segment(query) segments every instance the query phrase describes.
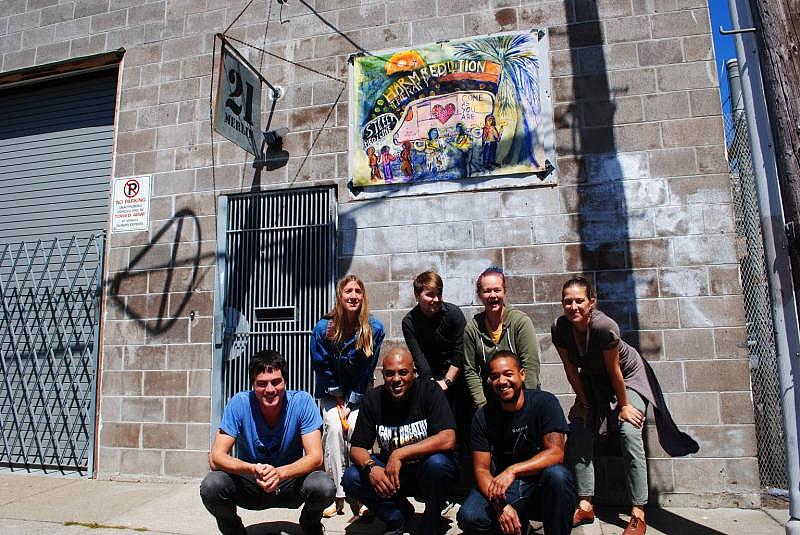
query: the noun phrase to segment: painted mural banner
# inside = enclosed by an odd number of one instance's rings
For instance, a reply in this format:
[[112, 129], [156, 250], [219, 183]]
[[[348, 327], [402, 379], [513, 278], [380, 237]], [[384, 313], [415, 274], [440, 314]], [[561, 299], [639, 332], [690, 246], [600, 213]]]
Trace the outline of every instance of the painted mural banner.
[[351, 91], [350, 168], [354, 186], [374, 186], [398, 183], [412, 183], [545, 172], [547, 168], [540, 78], [547, 56], [538, 32], [512, 32], [432, 44], [419, 47], [358, 56], [353, 59]]

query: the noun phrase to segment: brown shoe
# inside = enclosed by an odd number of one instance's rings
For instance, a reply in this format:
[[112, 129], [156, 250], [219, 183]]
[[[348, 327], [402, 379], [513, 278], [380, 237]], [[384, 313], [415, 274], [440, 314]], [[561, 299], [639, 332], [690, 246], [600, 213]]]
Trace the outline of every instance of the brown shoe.
[[574, 513], [573, 518], [573, 528], [581, 525], [593, 523], [595, 519], [595, 515], [593, 509], [588, 511], [580, 508], [577, 508]]
[[622, 535], [644, 535], [646, 531], [646, 524], [644, 520], [637, 517], [636, 516], [632, 516], [628, 525], [622, 533]]

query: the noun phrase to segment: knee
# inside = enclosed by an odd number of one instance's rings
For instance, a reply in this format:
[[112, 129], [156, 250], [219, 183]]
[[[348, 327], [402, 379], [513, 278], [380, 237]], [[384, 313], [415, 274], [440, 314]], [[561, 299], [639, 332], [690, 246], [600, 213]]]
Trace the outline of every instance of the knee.
[[346, 494], [357, 494], [361, 485], [361, 473], [355, 464], [351, 464], [345, 471], [342, 477], [341, 484]]
[[573, 477], [571, 471], [562, 464], [557, 464], [547, 468], [542, 472], [541, 479], [541, 484], [551, 492], [570, 492], [574, 493], [575, 486]]
[[441, 453], [434, 453], [427, 458], [423, 464], [423, 470], [426, 476], [437, 478], [444, 476], [449, 476], [454, 477], [457, 471], [457, 465], [450, 455]]
[[330, 501], [335, 497], [336, 491], [336, 486], [330, 476], [325, 472], [318, 470], [308, 475], [305, 480], [303, 486], [304, 491], [308, 499], [316, 501]]
[[492, 528], [492, 520], [483, 511], [466, 501], [459, 510], [456, 516], [457, 523], [460, 529], [466, 533], [479, 532], [486, 532]]
[[200, 485], [200, 495], [203, 502], [206, 503], [218, 501], [223, 493], [232, 486], [232, 478], [228, 473], [221, 471], [211, 471], [205, 476]]

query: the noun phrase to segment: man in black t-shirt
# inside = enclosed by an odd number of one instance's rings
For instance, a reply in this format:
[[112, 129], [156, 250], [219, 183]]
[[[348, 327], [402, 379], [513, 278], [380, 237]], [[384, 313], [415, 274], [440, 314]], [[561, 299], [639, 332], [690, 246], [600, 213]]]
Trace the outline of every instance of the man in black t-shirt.
[[457, 516], [459, 526], [466, 534], [491, 534], [499, 531], [507, 535], [527, 535], [529, 518], [542, 519], [546, 535], [569, 534], [572, 528], [572, 516], [577, 499], [576, 491], [571, 472], [563, 465], [565, 436], [568, 431], [568, 426], [558, 401], [552, 394], [540, 390], [524, 389], [525, 371], [516, 355], [507, 351], [499, 351], [488, 360], [489, 382], [494, 399], [476, 412], [471, 429], [471, 444], [476, 485], [464, 502]]
[[[455, 422], [442, 389], [435, 382], [416, 379], [412, 356], [406, 349], [397, 348], [389, 351], [383, 362], [384, 385], [373, 389], [364, 396], [352, 438], [350, 454], [354, 463], [346, 471], [342, 479], [342, 484], [347, 495], [364, 503], [386, 524], [385, 534], [402, 534], [404, 527], [414, 512], [406, 496], [420, 497], [425, 503], [425, 513], [416, 533], [438, 535], [442, 532], [440, 512], [451, 489], [458, 476], [457, 465], [451, 454], [455, 446]], [[369, 454], [377, 438], [379, 453]]]

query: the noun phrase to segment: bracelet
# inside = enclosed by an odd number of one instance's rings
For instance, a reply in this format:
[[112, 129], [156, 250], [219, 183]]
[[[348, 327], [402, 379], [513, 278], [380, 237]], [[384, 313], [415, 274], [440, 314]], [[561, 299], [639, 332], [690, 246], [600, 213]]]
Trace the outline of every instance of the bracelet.
[[361, 470], [364, 476], [368, 477], [372, 469], [376, 464], [374, 460], [370, 458], [365, 464], [362, 468]]

